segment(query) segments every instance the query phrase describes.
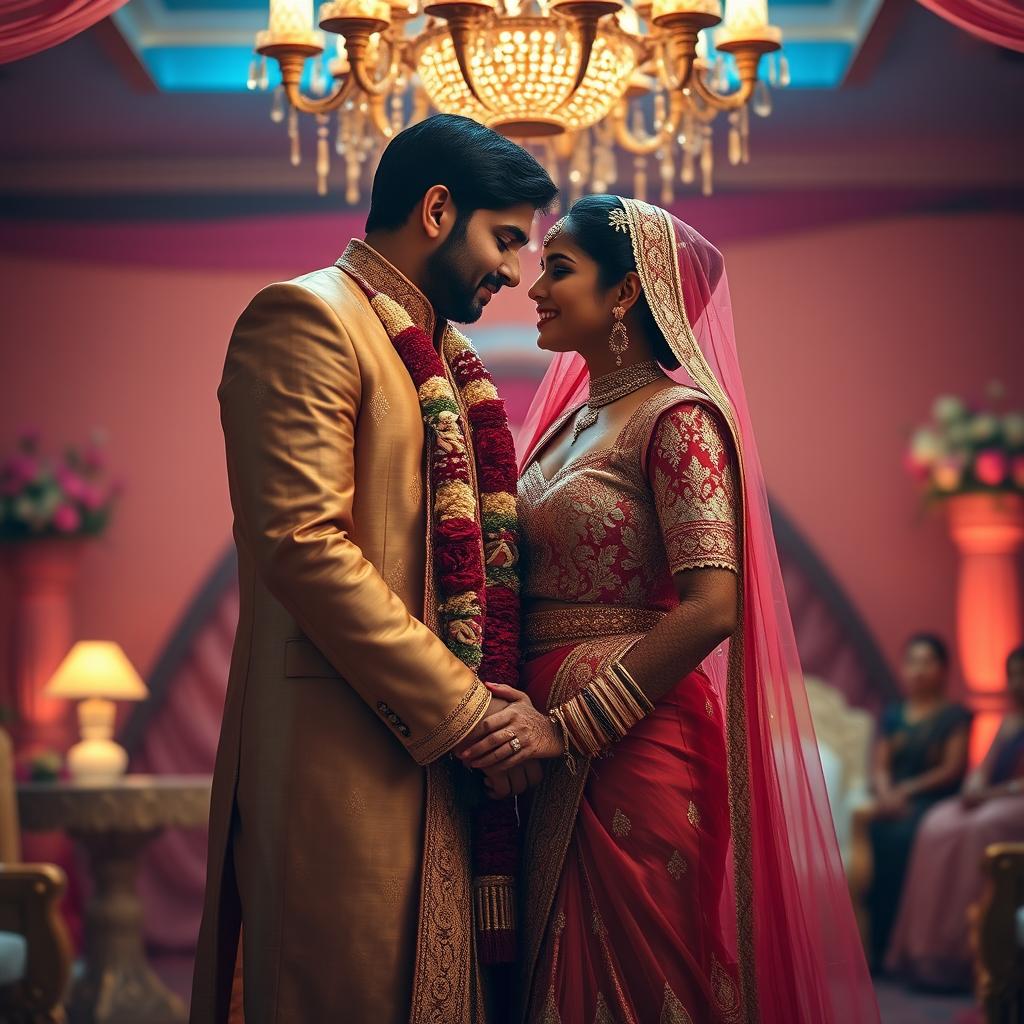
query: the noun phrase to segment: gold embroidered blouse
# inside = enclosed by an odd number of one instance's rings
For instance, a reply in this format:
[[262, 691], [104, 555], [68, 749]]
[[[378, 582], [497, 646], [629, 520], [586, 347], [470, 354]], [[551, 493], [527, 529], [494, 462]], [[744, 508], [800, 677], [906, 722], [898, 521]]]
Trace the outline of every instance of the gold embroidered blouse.
[[[519, 487], [520, 517], [524, 543], [523, 601], [551, 600], [579, 604], [603, 604], [668, 610], [678, 602], [671, 575], [682, 570], [713, 566], [738, 571], [735, 456], [726, 431], [711, 407], [699, 401], [696, 391], [674, 386], [658, 393], [638, 406], [611, 447], [591, 451], [567, 464], [547, 481], [536, 457], [524, 471]], [[552, 437], [564, 422], [563, 418], [547, 436]]]

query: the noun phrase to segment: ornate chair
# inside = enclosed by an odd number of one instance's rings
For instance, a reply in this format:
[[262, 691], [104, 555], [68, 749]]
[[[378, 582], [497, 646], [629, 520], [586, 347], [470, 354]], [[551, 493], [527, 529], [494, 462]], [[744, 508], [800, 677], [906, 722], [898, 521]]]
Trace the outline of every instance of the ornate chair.
[[983, 894], [970, 913], [972, 946], [975, 958], [975, 973], [977, 997], [987, 1024], [1024, 1024], [1024, 844], [1005, 843], [988, 846], [982, 866], [985, 880]]
[[72, 959], [71, 943], [56, 905], [67, 883], [63, 871], [53, 864], [20, 864], [20, 838], [14, 782], [12, 748], [8, 735], [0, 728], [0, 1020], [14, 1024], [64, 1024], [65, 1015], [61, 1004], [69, 981]]

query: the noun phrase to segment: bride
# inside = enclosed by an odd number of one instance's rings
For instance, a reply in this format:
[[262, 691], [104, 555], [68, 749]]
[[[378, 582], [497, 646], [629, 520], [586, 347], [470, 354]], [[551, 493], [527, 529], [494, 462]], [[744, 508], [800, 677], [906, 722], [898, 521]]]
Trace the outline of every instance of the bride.
[[721, 254], [695, 231], [660, 208], [612, 195], [581, 199], [545, 238], [541, 276], [529, 291], [539, 310], [540, 347], [558, 352], [526, 418], [520, 496], [527, 563], [523, 581], [525, 662], [520, 689], [491, 687], [510, 707], [487, 719], [462, 757], [471, 767], [500, 771], [533, 759], [546, 759], [545, 777], [531, 801], [525, 841], [521, 1021], [583, 1024], [676, 1022], [869, 1023], [879, 1018], [850, 908], [803, 689], [736, 352], [728, 288]]

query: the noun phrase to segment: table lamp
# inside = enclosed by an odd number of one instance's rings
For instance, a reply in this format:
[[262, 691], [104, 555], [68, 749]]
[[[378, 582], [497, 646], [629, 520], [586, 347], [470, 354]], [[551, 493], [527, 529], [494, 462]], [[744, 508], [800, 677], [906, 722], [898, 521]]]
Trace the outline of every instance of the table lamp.
[[59, 666], [46, 687], [46, 696], [80, 700], [78, 711], [81, 740], [70, 749], [67, 756], [68, 768], [73, 779], [95, 781], [115, 779], [125, 773], [128, 760], [127, 751], [112, 739], [116, 716], [115, 700], [142, 700], [149, 694], [146, 686], [117, 642], [82, 641], [75, 644]]

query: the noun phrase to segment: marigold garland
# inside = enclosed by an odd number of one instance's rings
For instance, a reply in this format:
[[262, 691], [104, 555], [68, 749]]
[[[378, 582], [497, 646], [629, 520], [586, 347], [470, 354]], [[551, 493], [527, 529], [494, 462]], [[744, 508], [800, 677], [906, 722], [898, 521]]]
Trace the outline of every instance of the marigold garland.
[[[432, 338], [394, 300], [355, 277], [385, 327], [416, 388], [425, 422], [431, 433], [430, 471], [433, 497], [433, 547], [441, 638], [452, 653], [486, 681], [514, 686], [518, 684], [520, 627], [518, 560], [520, 537], [516, 508], [517, 471], [514, 445], [505, 410], [491, 377], [467, 338], [449, 325], [443, 338], [444, 352], [465, 407], [472, 439], [480, 507], [478, 511], [470, 470], [467, 440], [460, 420], [460, 407]], [[476, 811], [473, 829], [476, 874], [496, 884], [513, 885], [517, 854], [515, 812], [512, 800], [486, 803]], [[478, 948], [484, 963], [506, 962], [515, 958], [514, 930], [478, 922]]]

